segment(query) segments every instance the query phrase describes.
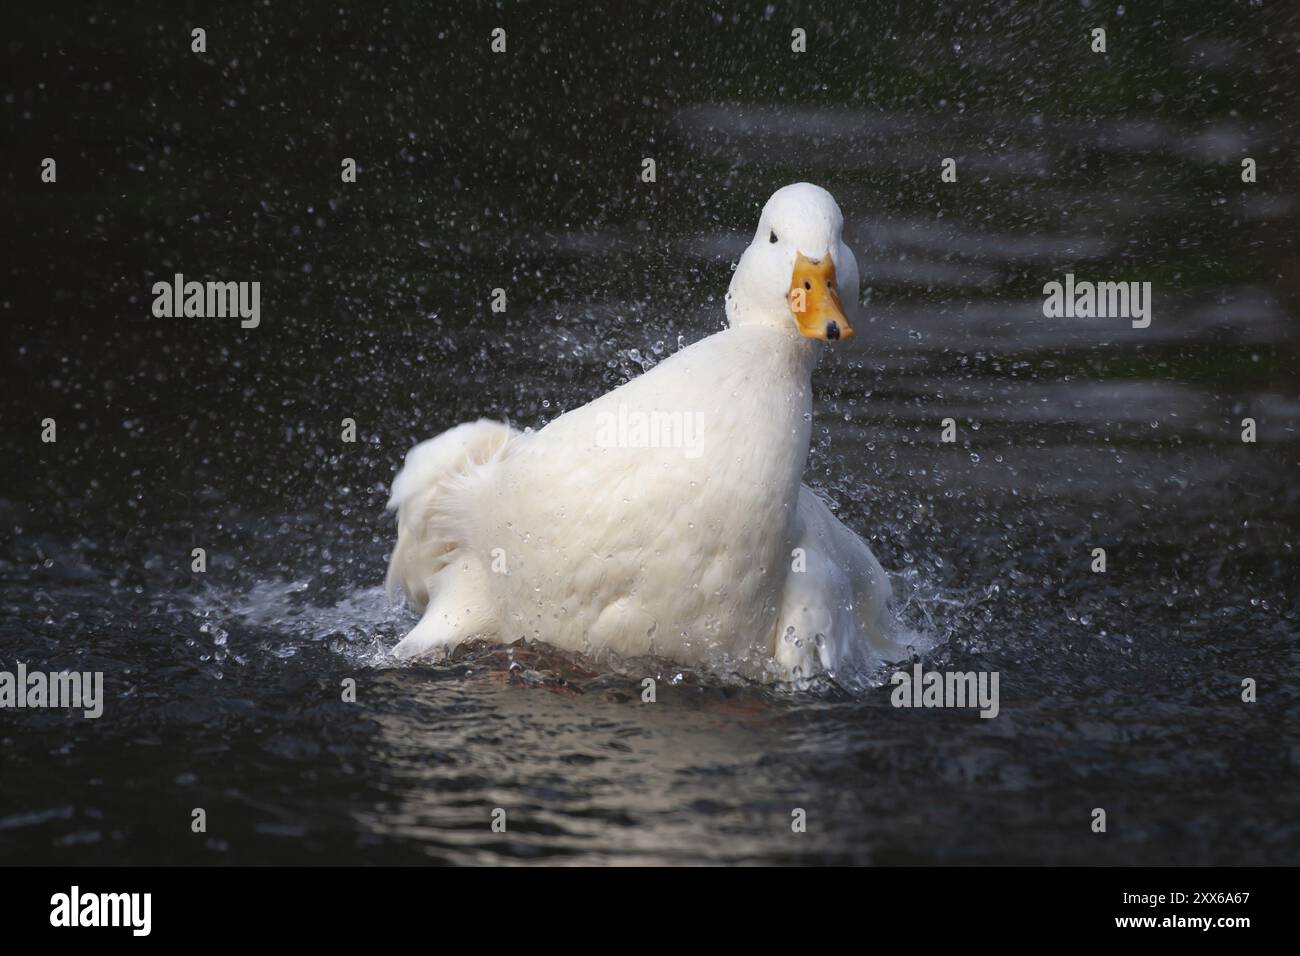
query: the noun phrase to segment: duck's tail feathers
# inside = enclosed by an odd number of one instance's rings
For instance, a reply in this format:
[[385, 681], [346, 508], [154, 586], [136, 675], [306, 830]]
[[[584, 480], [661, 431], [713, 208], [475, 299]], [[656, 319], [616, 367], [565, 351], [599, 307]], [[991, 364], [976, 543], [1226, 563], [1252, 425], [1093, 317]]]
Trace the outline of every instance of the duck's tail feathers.
[[395, 479], [387, 508], [397, 512], [398, 539], [389, 563], [386, 584], [391, 599], [402, 593], [414, 609], [424, 611], [443, 589], [459, 603], [474, 595], [455, 593], [475, 589], [463, 580], [454, 586], [451, 579], [486, 572], [477, 556], [462, 553], [473, 517], [469, 510], [465, 492], [471, 490], [481, 470], [502, 456], [511, 441], [521, 433], [506, 424], [483, 419], [451, 429], [414, 447], [407, 455], [403, 467]]
[[431, 599], [419, 622], [393, 649], [394, 656], [404, 659], [433, 657], [439, 658], [449, 654], [463, 641], [477, 634], [484, 634], [494, 629], [495, 624], [490, 613], [490, 597], [485, 591], [485, 570], [476, 559], [446, 567], [436, 575]]

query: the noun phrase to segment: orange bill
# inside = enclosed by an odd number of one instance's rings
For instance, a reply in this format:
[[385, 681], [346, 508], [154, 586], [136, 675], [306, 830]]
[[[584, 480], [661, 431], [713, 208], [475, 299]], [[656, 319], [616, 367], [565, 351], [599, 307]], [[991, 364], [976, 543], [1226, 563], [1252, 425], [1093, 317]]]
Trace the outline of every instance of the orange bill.
[[810, 259], [799, 253], [793, 271], [788, 299], [800, 333], [806, 337], [825, 340], [849, 339], [855, 333], [844, 314], [837, 290], [834, 264], [829, 254], [818, 260]]

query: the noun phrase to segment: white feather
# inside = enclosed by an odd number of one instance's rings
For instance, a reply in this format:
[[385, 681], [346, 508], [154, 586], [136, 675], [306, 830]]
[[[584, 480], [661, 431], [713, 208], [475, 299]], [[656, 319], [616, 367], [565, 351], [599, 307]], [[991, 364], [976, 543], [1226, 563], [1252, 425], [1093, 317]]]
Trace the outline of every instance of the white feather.
[[[441, 653], [476, 633], [507, 642], [526, 635], [577, 652], [663, 655], [687, 664], [725, 660], [754, 676], [798, 676], [853, 667], [899, 651], [889, 613], [889, 582], [869, 548], [800, 483], [811, 438], [812, 375], [822, 344], [799, 336], [785, 298], [796, 256], [833, 257], [846, 314], [857, 308], [857, 266], [841, 239], [842, 215], [828, 192], [801, 183], [779, 191], [765, 207], [754, 242], [739, 262], [726, 302], [731, 327], [682, 350], [638, 378], [526, 435], [487, 420], [460, 426], [414, 448], [394, 484], [390, 507], [398, 511], [399, 534], [387, 577], [425, 616], [396, 650], [405, 656]], [[644, 442], [616, 428], [633, 420], [678, 423], [677, 441]], [[796, 570], [795, 547], [805, 553], [806, 570]]]

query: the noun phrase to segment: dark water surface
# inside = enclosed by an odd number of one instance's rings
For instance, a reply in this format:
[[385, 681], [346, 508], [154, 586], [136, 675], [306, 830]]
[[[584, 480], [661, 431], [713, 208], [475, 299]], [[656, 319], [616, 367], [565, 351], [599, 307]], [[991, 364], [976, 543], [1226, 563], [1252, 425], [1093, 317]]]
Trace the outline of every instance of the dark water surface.
[[[169, 5], [95, 14], [44, 4], [4, 38], [5, 239], [0, 398], [0, 669], [104, 671], [107, 702], [98, 721], [58, 711], [0, 711], [0, 861], [40, 863], [616, 862], [1295, 863], [1300, 857], [1297, 529], [1300, 525], [1296, 108], [1300, 27], [1287, 4], [1133, 4], [1094, 15], [1085, 5], [746, 5], [551, 14], [539, 5], [457, 7], [273, 4], [184, 13]], [[382, 507], [394, 472], [412, 443], [478, 415], [539, 427], [721, 326], [725, 284], [769, 193], [800, 178], [826, 185], [842, 206], [865, 285], [857, 338], [822, 361], [809, 476], [894, 573], [905, 616], [933, 636], [924, 665], [1000, 672], [1001, 715], [893, 709], [888, 694], [791, 693], [657, 662], [591, 662], [535, 646], [472, 646], [449, 665], [399, 666], [386, 652], [414, 621], [379, 589], [395, 529]], [[151, 317], [151, 283], [179, 271], [188, 278], [261, 281], [263, 323]], [[1154, 283], [1154, 321], [1044, 319], [1041, 287], [1064, 276]], [[1110, 53], [1090, 53], [1088, 31], [1106, 25]], [[808, 29], [809, 54], [789, 53], [791, 27]], [[193, 26], [208, 29], [208, 55], [188, 52]], [[488, 52], [492, 27], [508, 29], [508, 54]], [[42, 157], [58, 159], [58, 183], [39, 183]], [[358, 158], [358, 183], [339, 182], [342, 157]], [[640, 701], [644, 675], [659, 677], [658, 703]], [[939, 161], [957, 159], [958, 183], [939, 183]], [[1107, 548], [1108, 573], [1089, 573], [1092, 548]], [[208, 573], [190, 573], [193, 547], [208, 549]], [[508, 811], [508, 834], [489, 831], [494, 807]], [[959, 442], [939, 444], [945, 417], [957, 420]], [[509, 292], [505, 315], [487, 307], [494, 287]], [[45, 417], [58, 421], [58, 443], [39, 442]], [[1258, 161], [1258, 183], [1240, 181], [1244, 156]], [[807, 810], [808, 832], [791, 833], [791, 809]], [[1089, 831], [1094, 807], [1107, 809], [1108, 832]], [[358, 444], [338, 440], [346, 417], [358, 422]], [[658, 182], [639, 182], [645, 156], [656, 158]], [[194, 807], [207, 810], [207, 834], [190, 832]], [[1258, 420], [1258, 442], [1240, 441], [1244, 417]], [[1242, 679], [1258, 682], [1258, 703], [1241, 702]], [[340, 701], [344, 679], [357, 681], [358, 704]]]

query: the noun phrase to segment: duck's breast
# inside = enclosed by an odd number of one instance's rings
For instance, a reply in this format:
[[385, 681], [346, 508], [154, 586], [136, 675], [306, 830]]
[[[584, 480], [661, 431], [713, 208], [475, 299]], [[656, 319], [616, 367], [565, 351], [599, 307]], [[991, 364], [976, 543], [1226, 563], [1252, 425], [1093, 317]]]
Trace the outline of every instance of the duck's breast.
[[500, 463], [483, 506], [488, 519], [477, 547], [500, 551], [495, 586], [509, 638], [528, 636], [587, 653], [609, 648], [624, 654], [663, 653], [688, 663], [722, 651], [741, 653], [770, 635], [789, 563], [790, 529], [808, 442], [809, 383], [763, 348], [763, 337], [722, 333], [676, 355], [643, 376], [560, 418], [520, 442], [515, 452]]

